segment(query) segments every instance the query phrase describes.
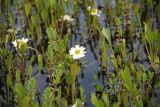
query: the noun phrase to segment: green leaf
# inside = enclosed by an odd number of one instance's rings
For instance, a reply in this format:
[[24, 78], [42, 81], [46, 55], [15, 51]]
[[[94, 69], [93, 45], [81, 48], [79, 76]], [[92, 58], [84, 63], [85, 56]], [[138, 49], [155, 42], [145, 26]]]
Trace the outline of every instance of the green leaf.
[[137, 107], [145, 107], [143, 106], [143, 102], [140, 98], [138, 101], [137, 99], [136, 106]]
[[124, 82], [124, 86], [130, 91], [132, 90], [132, 82], [130, 74], [129, 67], [128, 69], [127, 65], [122, 73], [122, 78]]
[[147, 3], [149, 6], [154, 4], [151, 3], [154, 1], [150, 0], [147, 0]]
[[81, 86], [80, 89], [80, 98], [83, 102], [85, 99], [84, 94], [84, 90]]
[[104, 0], [104, 4], [107, 5], [108, 5], [109, 1], [110, 0]]
[[28, 73], [29, 79], [32, 75], [32, 70], [33, 70], [31, 65], [29, 65], [28, 68]]
[[103, 28], [102, 31], [102, 33], [106, 39], [107, 39], [110, 45], [111, 45], [111, 39], [110, 30], [105, 28]]
[[57, 35], [56, 31], [51, 28], [53, 27], [48, 27], [47, 30], [47, 34], [50, 40], [51, 41], [56, 40]]
[[43, 64], [42, 55], [40, 53], [38, 56], [38, 71], [40, 72], [43, 66]]
[[42, 9], [41, 14], [41, 16], [44, 22], [47, 23], [48, 23], [49, 18], [48, 15], [48, 10], [45, 8], [46, 9]]
[[55, 0], [47, 0], [47, 3], [49, 8], [53, 8], [56, 9], [57, 3], [57, 1]]
[[11, 1], [12, 0], [4, 0], [4, 5], [6, 10], [10, 5]]
[[38, 26], [39, 22], [39, 16], [37, 15], [32, 15], [31, 18], [32, 23], [35, 28]]
[[44, 92], [43, 94], [42, 107], [46, 107], [47, 104], [47, 107], [54, 107], [54, 98], [53, 94], [52, 89], [51, 87], [47, 87]]
[[67, 100], [63, 98], [62, 99], [62, 107], [68, 107]]
[[25, 12], [27, 16], [30, 14], [32, 7], [30, 3], [25, 3], [24, 7], [25, 5]]
[[32, 95], [33, 99], [34, 98], [34, 94], [36, 90], [36, 80], [33, 78], [31, 78], [28, 82], [27, 88], [29, 96], [30, 95]]
[[116, 17], [115, 21], [117, 26], [120, 26], [121, 25], [121, 21], [120, 18]]
[[154, 75], [154, 72], [149, 71], [149, 80], [151, 81]]
[[140, 6], [138, 5], [134, 5], [134, 14], [136, 15], [140, 14], [139, 13]]
[[105, 104], [105, 107], [109, 107], [109, 98], [107, 94], [103, 93], [102, 96], [102, 98]]
[[112, 60], [111, 58], [111, 60], [116, 71], [118, 71], [118, 64], [116, 59], [114, 55], [112, 53], [111, 55]]
[[114, 103], [113, 106], [114, 107], [119, 107], [119, 104], [118, 103]]
[[69, 74], [66, 74], [65, 78], [68, 85], [71, 85], [72, 84], [72, 80], [71, 73], [67, 73]]
[[34, 3], [36, 7], [39, 11], [44, 8], [44, 1], [42, 0], [34, 0]]
[[91, 99], [92, 105], [93, 103], [95, 107], [104, 107], [104, 103], [102, 101], [98, 100], [95, 94], [96, 93], [92, 93], [91, 95]]
[[23, 107], [30, 107], [29, 102], [30, 104], [30, 97], [29, 96], [25, 96], [24, 99], [20, 99], [22, 100], [22, 103]]
[[26, 94], [26, 87], [21, 84], [22, 83], [17, 83], [14, 88], [14, 91], [17, 97], [21, 100], [23, 100], [25, 98]]
[[29, 64], [31, 65], [33, 62], [35, 58], [35, 56], [33, 54], [32, 57], [31, 56]]
[[20, 71], [18, 69], [16, 72], [16, 80], [18, 84], [20, 81]]
[[97, 84], [96, 87], [97, 91], [102, 91], [103, 90], [103, 86], [101, 84]]
[[7, 87], [10, 87], [12, 83], [12, 78], [10, 74], [8, 74], [7, 77], [6, 84], [7, 82]]
[[10, 36], [6, 35], [5, 40], [5, 47], [7, 50], [7, 46], [9, 37]]
[[75, 82], [76, 76], [79, 74], [80, 70], [80, 66], [78, 64], [74, 63], [75, 64], [71, 64], [70, 68], [71, 70], [70, 75], [71, 73], [72, 81], [73, 82]]
[[147, 77], [146, 73], [144, 73], [142, 74], [143, 78], [143, 82], [144, 84], [147, 79]]
[[142, 76], [142, 72], [138, 71], [137, 73], [136, 71], [137, 80], [140, 82]]
[[151, 22], [149, 20], [148, 23], [145, 23], [145, 35], [146, 39], [149, 43], [151, 45], [151, 49], [153, 54], [156, 55], [159, 50], [160, 50], [160, 39], [159, 34], [157, 30], [152, 30], [151, 26]]
[[11, 22], [13, 28], [15, 26], [14, 17], [14, 16], [12, 12], [8, 12], [9, 18], [10, 23]]

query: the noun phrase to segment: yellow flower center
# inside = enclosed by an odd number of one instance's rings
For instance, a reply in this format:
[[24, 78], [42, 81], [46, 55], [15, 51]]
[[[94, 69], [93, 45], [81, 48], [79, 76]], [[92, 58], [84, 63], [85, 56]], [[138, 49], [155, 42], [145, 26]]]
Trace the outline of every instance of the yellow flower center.
[[93, 9], [92, 12], [92, 14], [97, 14], [98, 11], [95, 9]]
[[78, 48], [75, 52], [76, 54], [80, 54], [81, 52]]
[[21, 40], [16, 42], [18, 43], [17, 44], [20, 46], [24, 44], [25, 44], [25, 42]]

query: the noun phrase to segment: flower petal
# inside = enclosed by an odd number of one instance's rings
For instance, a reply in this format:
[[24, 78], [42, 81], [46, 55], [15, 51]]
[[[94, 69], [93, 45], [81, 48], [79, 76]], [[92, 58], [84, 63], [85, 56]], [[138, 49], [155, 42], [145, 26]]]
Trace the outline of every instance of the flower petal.
[[24, 39], [24, 42], [27, 43], [28, 41], [28, 39]]
[[86, 50], [85, 49], [85, 47], [81, 46], [80, 49], [82, 51]]
[[74, 55], [75, 53], [75, 48], [72, 47], [70, 51], [69, 50], [70, 55]]
[[[69, 51], [70, 55], [72, 55], [73, 59], [79, 59], [85, 56], [86, 51], [85, 50], [86, 48], [82, 46], [76, 45], [74, 46], [76, 47], [72, 47]], [[77, 51], [79, 52], [76, 52]]]
[[17, 47], [17, 41], [16, 40], [13, 42], [11, 43], [15, 46], [13, 47]]
[[80, 46], [79, 45], [75, 45], [75, 49], [79, 49]]

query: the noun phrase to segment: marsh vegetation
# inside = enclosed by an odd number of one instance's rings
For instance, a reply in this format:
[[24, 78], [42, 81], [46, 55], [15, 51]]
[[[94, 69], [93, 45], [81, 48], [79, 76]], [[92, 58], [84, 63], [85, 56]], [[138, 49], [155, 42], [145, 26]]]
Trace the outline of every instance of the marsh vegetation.
[[160, 22], [160, 0], [0, 0], [0, 99], [1, 107], [159, 107], [160, 105]]

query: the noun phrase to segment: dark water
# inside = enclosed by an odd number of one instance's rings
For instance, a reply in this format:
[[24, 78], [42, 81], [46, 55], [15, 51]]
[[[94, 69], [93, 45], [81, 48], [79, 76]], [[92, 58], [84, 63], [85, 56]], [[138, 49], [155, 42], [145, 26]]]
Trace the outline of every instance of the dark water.
[[[104, 80], [102, 73], [100, 76], [99, 74], [103, 68], [100, 67], [100, 64], [97, 58], [101, 57], [100, 56], [100, 54], [94, 45], [99, 46], [100, 43], [93, 38], [88, 39], [88, 38], [84, 41], [81, 34], [82, 33], [84, 29], [84, 25], [86, 22], [86, 18], [85, 13], [81, 7], [80, 9], [80, 15], [78, 20], [79, 20], [80, 25], [76, 32], [77, 34], [72, 36], [70, 41], [68, 45], [70, 47], [74, 46], [75, 43], [80, 44], [86, 47], [86, 51], [87, 51], [86, 55], [84, 59], [85, 61], [85, 65], [81, 70], [77, 78], [77, 82], [84, 88], [86, 99], [86, 106], [89, 107], [93, 107], [90, 100], [92, 98], [90, 97], [91, 93], [96, 91], [95, 85], [98, 83], [99, 84], [103, 84], [101, 85], [105, 86], [107, 85], [103, 82]], [[47, 77], [46, 72], [49, 72], [44, 68], [42, 69], [44, 73], [41, 73], [38, 81], [39, 87], [39, 99], [43, 98], [41, 96], [44, 91], [45, 87], [46, 89], [47, 81], [46, 83]], [[137, 39], [135, 44], [140, 47], [138, 47], [139, 57], [138, 57], [142, 62], [137, 62], [137, 68], [141, 69], [140, 68], [140, 63], [144, 62], [143, 63], [146, 68], [148, 69], [150, 68], [147, 68], [149, 65], [147, 61], [145, 61], [146, 57], [147, 57], [144, 51], [143, 52], [143, 47], [142, 47]], [[102, 27], [108, 27], [108, 23], [105, 20], [104, 12], [103, 7], [103, 0], [97, 0], [97, 3], [98, 7], [102, 7], [101, 10], [102, 12], [100, 18], [99, 16], [99, 21]], [[38, 70], [36, 62], [33, 67], [33, 76], [38, 79]], [[153, 99], [153, 102], [157, 102], [160, 101], [160, 92], [157, 92], [157, 94], [158, 98]], [[5, 98], [5, 87], [2, 87], [0, 91], [1, 91], [0, 93], [4, 93], [3, 96], [4, 98], [1, 98], [0, 100]], [[20, 21], [21, 20], [17, 19], [16, 27], [17, 29], [21, 29], [20, 26]], [[113, 8], [116, 6], [114, 0], [110, 0], [110, 3]], [[113, 71], [114, 69], [112, 63], [111, 63], [109, 67], [110, 71]], [[106, 54], [110, 59], [110, 49], [108, 49], [108, 51]], [[97, 82], [94, 79], [94, 75], [96, 75], [99, 77]], [[15, 16], [15, 19], [17, 14], [16, 12], [15, 12], [13, 7], [11, 7]], [[157, 26], [158, 26], [156, 22], [154, 22], [154, 27], [157, 28]], [[26, 64], [26, 68], [28, 68], [29, 61], [27, 61]], [[2, 106], [5, 107], [5, 100], [4, 101], [2, 100], [3, 102]], [[4, 83], [1, 83], [1, 86], [5, 86]], [[139, 0], [134, 0], [134, 2], [139, 2]], [[113, 35], [115, 32], [113, 27], [113, 29]], [[16, 36], [19, 38], [20, 34]], [[22, 25], [24, 25], [24, 22], [22, 22]], [[128, 54], [132, 54], [130, 53], [128, 52]], [[87, 35], [86, 37], [88, 37], [88, 35], [86, 34]], [[154, 105], [154, 104], [155, 103], [151, 104]], [[156, 20], [155, 18], [154, 21]]]

